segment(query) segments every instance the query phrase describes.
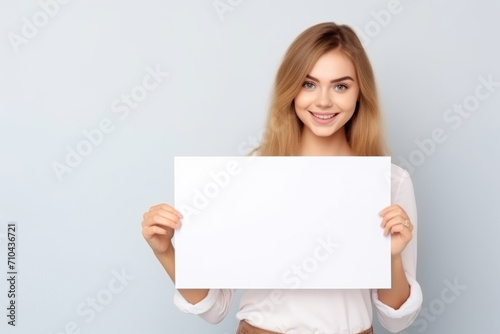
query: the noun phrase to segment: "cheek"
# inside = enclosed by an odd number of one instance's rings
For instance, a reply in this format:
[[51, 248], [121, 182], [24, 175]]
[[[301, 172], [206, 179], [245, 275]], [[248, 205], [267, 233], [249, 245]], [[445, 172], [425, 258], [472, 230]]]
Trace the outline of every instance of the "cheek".
[[308, 108], [311, 103], [311, 97], [307, 95], [309, 94], [299, 93], [294, 100], [296, 111], [298, 111]]
[[356, 106], [357, 98], [357, 96], [353, 95], [351, 96], [342, 96], [341, 98], [337, 99], [336, 104], [342, 111], [349, 112], [353, 112]]

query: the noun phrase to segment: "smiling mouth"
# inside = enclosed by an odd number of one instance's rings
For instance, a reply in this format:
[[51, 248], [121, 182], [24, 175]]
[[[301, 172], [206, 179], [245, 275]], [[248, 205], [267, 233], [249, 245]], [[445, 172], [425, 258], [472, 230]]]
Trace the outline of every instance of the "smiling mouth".
[[322, 114], [314, 113], [309, 111], [312, 115], [318, 118], [323, 120], [330, 119], [338, 115], [338, 113]]

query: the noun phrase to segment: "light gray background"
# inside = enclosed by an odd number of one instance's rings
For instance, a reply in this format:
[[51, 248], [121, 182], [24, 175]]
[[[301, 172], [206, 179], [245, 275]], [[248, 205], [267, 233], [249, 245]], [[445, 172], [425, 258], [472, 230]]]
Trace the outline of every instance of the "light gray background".
[[[31, 21], [42, 9], [37, 1], [0, 1], [0, 263], [6, 263], [6, 224], [13, 220], [19, 225], [18, 262], [19, 278], [18, 327], [6, 326], [5, 310], [0, 313], [2, 333], [60, 333], [73, 321], [83, 333], [235, 333], [239, 293], [226, 320], [215, 326], [179, 311], [172, 303], [173, 286], [141, 236], [141, 215], [153, 204], [173, 201], [173, 156], [178, 155], [242, 155], [254, 144], [264, 124], [272, 80], [285, 49], [300, 32], [314, 24], [328, 20], [349, 24], [371, 38], [365, 44], [376, 73], [395, 164], [414, 161], [410, 167], [419, 211], [419, 241], [418, 278], [424, 293], [423, 313], [405, 333], [467, 333], [494, 332], [500, 297], [498, 255], [499, 218], [498, 209], [499, 189], [500, 87], [493, 87], [490, 96], [480, 101], [473, 98], [481, 78], [500, 82], [498, 34], [500, 3], [491, 1], [460, 1], [400, 0], [400, 11], [381, 25], [375, 18], [391, 1], [219, 1], [233, 8], [219, 16], [211, 1], [69, 1], [16, 52], [8, 38], [9, 33], [21, 34], [24, 16]], [[54, 161], [64, 163], [68, 147], [74, 148], [85, 138], [82, 131], [96, 128], [107, 117], [115, 127], [72, 172], [58, 179], [52, 167]], [[112, 102], [142, 83], [147, 67], [159, 67], [170, 75], [123, 119], [111, 109]], [[89, 323], [77, 310], [81, 304], [99, 295], [113, 298]], [[110, 294], [108, 284], [113, 281], [114, 270], [131, 276], [121, 292]], [[449, 107], [469, 102], [470, 116], [446, 121]], [[7, 305], [6, 267], [0, 265], [0, 305]], [[442, 132], [447, 139], [433, 146], [428, 143], [434, 131]], [[453, 293], [447, 285], [455, 283], [463, 287]], [[427, 155], [416, 143], [427, 142]], [[376, 333], [387, 333], [376, 323]]]

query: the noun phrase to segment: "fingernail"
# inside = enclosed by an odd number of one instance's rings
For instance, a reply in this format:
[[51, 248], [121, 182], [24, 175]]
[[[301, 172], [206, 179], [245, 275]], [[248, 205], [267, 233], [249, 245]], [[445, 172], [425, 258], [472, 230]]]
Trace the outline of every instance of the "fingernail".
[[180, 213], [178, 213], [178, 217], [182, 219], [183, 217], [184, 216]]

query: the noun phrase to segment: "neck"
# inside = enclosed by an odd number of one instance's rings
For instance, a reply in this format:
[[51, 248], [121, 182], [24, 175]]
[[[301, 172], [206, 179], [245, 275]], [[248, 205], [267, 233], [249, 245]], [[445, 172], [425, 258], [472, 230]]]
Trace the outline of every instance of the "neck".
[[325, 155], [332, 156], [351, 156], [353, 153], [347, 141], [344, 128], [344, 126], [329, 137], [319, 137], [304, 127], [301, 137], [300, 148], [300, 155], [304, 155], [321, 156]]

